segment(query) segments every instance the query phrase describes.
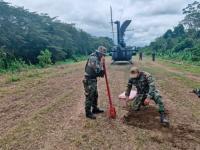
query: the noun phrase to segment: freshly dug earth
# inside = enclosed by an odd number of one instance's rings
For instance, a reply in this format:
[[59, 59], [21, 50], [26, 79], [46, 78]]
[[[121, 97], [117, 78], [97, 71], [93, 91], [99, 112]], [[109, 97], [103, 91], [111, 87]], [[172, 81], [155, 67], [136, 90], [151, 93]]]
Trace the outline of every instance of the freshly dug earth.
[[[141, 149], [167, 149], [171, 150], [176, 149], [200, 149], [200, 100], [197, 96], [190, 92], [194, 88], [200, 86], [200, 78], [199, 73], [193, 73], [181, 70], [177, 67], [170, 66], [170, 62], [165, 62], [161, 60], [153, 63], [148, 59], [142, 62], [135, 62], [135, 65], [153, 74], [157, 81], [157, 87], [163, 96], [167, 111], [167, 115], [171, 123], [170, 128], [162, 127], [159, 122], [159, 114], [157, 111], [157, 106], [152, 102], [149, 107], [145, 108], [138, 112], [131, 112], [126, 122], [122, 122], [122, 118], [127, 112], [121, 108], [118, 95], [125, 90], [128, 77], [128, 71], [131, 65], [126, 64], [110, 65], [110, 61], [108, 58], [107, 63], [108, 73], [112, 95], [117, 112], [117, 120], [109, 120], [106, 113], [97, 115], [97, 121], [86, 119], [84, 113], [84, 93], [82, 83], [85, 61], [80, 63], [56, 66], [45, 69], [31, 70], [13, 75], [9, 74], [0, 76], [0, 150], [14, 149], [34, 150], [43, 149], [45, 150], [66, 149], [120, 149], [128, 150]], [[104, 79], [99, 79], [98, 85], [99, 87], [99, 106], [107, 111], [108, 101]]]

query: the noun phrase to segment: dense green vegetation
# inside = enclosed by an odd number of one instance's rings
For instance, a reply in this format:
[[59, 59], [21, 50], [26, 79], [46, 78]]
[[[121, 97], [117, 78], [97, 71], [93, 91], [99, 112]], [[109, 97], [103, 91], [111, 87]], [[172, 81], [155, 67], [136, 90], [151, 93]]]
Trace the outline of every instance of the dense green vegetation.
[[53, 64], [52, 63], [52, 59], [51, 61], [52, 53], [47, 49], [45, 50], [40, 52], [40, 55], [36, 58], [39, 60], [39, 64], [41, 67], [45, 67], [45, 66]]
[[167, 30], [165, 34], [162, 36], [158, 38], [153, 42], [151, 42], [149, 46], [144, 47], [143, 50], [149, 54], [153, 52], [157, 52], [158, 55], [165, 58], [170, 59], [174, 59], [188, 61], [198, 64], [200, 64], [200, 12], [200, 3], [196, 1], [194, 3], [190, 4], [184, 9], [183, 8], [183, 13], [185, 16], [184, 20], [181, 21], [179, 25], [177, 25], [172, 31], [171, 29]]
[[86, 55], [90, 53], [94, 50], [100, 45], [103, 45], [109, 48], [113, 45], [112, 39], [105, 37], [94, 37], [80, 29], [75, 29], [74, 25], [61, 22], [56, 17], [52, 18], [45, 14], [38, 14], [35, 12], [30, 12], [24, 8], [18, 7], [14, 7], [5, 2], [0, 0], [0, 70], [13, 68], [13, 64], [23, 64], [21, 65], [30, 64], [35, 64], [39, 63], [38, 57], [43, 50], [48, 49], [52, 55], [51, 59], [52, 63], [59, 61], [63, 61], [69, 58], [73, 58], [77, 55]]

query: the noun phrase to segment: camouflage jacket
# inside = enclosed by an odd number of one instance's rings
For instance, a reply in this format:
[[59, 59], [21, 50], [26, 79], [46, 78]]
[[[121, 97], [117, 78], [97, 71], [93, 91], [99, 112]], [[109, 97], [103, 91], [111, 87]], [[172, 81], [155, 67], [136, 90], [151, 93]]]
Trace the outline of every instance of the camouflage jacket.
[[97, 55], [97, 53], [92, 53], [88, 59], [88, 60], [85, 67], [85, 77], [89, 78], [90, 79], [96, 79], [98, 77], [103, 77], [104, 75], [103, 65], [99, 59]]
[[153, 82], [155, 82], [151, 75], [149, 73], [145, 72], [140, 72], [139, 77], [137, 78], [130, 78], [128, 82], [126, 91], [125, 95], [128, 96], [130, 95], [130, 92], [132, 88], [132, 86], [135, 86], [137, 90], [137, 93], [140, 94], [144, 94], [148, 96], [146, 97], [151, 99], [153, 94], [156, 90], [155, 83]]
[[200, 98], [200, 88], [197, 88], [192, 91]]

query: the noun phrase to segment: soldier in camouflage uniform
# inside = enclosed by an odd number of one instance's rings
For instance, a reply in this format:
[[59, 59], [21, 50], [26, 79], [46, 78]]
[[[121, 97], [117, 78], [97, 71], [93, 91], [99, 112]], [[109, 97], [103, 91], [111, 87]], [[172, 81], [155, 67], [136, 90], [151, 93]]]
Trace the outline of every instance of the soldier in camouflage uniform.
[[152, 61], [155, 61], [156, 53], [154, 50], [152, 53]]
[[85, 109], [86, 117], [92, 119], [96, 119], [96, 117], [94, 115], [94, 114], [103, 113], [104, 111], [98, 108], [98, 100], [97, 81], [97, 77], [104, 77], [104, 73], [103, 64], [105, 60], [106, 50], [106, 48], [102, 46], [99, 46], [98, 50], [91, 54], [86, 64], [85, 69], [85, 74], [83, 82], [85, 93], [85, 98], [86, 96], [85, 103]]
[[141, 60], [142, 62], [143, 57], [143, 53], [141, 51], [139, 54], [139, 60]]
[[200, 99], [200, 88], [197, 88], [193, 90], [193, 94], [194, 92]]
[[141, 106], [144, 105], [142, 106], [148, 105], [151, 99], [159, 106], [160, 119], [161, 123], [168, 125], [169, 125], [169, 123], [165, 116], [164, 111], [165, 113], [164, 105], [162, 101], [162, 98], [159, 93], [156, 89], [155, 85], [154, 81], [155, 82], [151, 75], [149, 73], [140, 71], [137, 67], [132, 67], [130, 70], [130, 79], [129, 79], [125, 95], [126, 95], [127, 100], [128, 98], [133, 85], [134, 86], [135, 86], [137, 90], [137, 95], [134, 99], [133, 104], [133, 108], [135, 111], [139, 111]]

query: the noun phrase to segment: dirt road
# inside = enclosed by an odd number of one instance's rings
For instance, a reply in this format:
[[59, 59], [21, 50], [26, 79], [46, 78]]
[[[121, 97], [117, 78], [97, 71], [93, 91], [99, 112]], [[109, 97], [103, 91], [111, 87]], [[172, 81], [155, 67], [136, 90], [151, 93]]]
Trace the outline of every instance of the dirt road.
[[[84, 62], [57, 66], [45, 69], [37, 69], [24, 72], [14, 75], [0, 75], [0, 150], [14, 149], [32, 150], [36, 150], [40, 149], [49, 150], [61, 149], [65, 150], [72, 149], [86, 149], [121, 149], [125, 150], [148, 149], [154, 150], [155, 149], [200, 149], [200, 99], [190, 92], [192, 88], [200, 86], [200, 72], [190, 72], [182, 67], [177, 67], [170, 64], [170, 62], [160, 61], [153, 63], [148, 59], [142, 62], [135, 62], [135, 65], [153, 74], [157, 80], [157, 86], [163, 96], [171, 126], [169, 129], [162, 127], [159, 123], [159, 116], [156, 105], [152, 102], [148, 109], [132, 114], [126, 123], [121, 123], [121, 117], [127, 112], [121, 109], [117, 96], [124, 91], [128, 77], [128, 70], [131, 66], [126, 64], [113, 65], [107, 64], [112, 95], [117, 111], [118, 116], [116, 120], [109, 120], [105, 114], [98, 115], [96, 121], [86, 119], [84, 115], [84, 94], [82, 84]], [[107, 110], [107, 102], [106, 89], [104, 79], [100, 79], [98, 83], [99, 85], [99, 106]], [[11, 80], [17, 77], [17, 81]]]

